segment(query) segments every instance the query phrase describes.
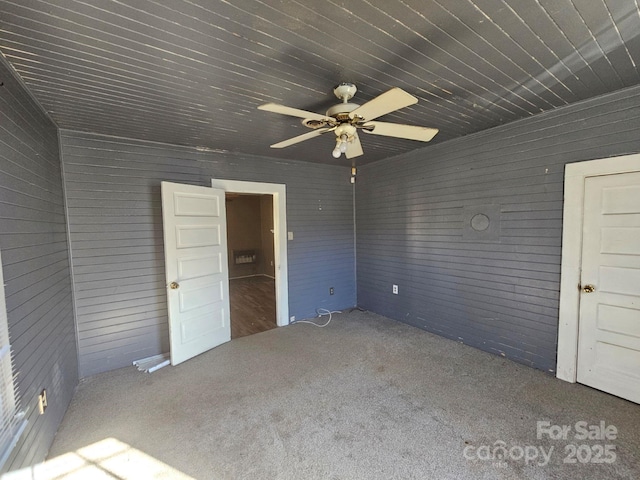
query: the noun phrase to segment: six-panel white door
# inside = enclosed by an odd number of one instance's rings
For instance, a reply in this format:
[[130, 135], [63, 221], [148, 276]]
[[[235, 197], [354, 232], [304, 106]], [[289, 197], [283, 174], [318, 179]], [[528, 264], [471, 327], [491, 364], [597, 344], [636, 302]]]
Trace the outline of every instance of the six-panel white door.
[[640, 172], [623, 174], [587, 177], [585, 183], [581, 288], [577, 375], [579, 382], [640, 404]]
[[162, 182], [162, 198], [164, 233], [165, 264], [169, 321], [171, 364], [175, 365], [228, 341], [231, 335], [230, 322], [226, 226], [225, 192], [221, 190], [204, 187]]

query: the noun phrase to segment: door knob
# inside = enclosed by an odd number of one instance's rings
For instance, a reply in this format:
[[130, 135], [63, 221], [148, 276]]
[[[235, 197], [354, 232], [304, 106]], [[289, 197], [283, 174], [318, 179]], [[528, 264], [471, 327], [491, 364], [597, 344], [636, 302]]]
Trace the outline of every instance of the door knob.
[[583, 287], [582, 290], [585, 293], [590, 293], [594, 292], [596, 288], [595, 287], [594, 285], [588, 284]]
[[178, 283], [174, 281], [169, 284], [170, 289], [177, 289], [179, 288], [179, 284]]

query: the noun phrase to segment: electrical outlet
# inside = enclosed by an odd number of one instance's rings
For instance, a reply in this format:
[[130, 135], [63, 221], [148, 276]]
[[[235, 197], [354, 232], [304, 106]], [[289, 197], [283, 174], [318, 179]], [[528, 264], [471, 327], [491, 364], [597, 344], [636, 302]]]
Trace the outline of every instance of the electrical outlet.
[[290, 323], [291, 323], [295, 322], [296, 318], [295, 316], [291, 316], [290, 319]]
[[38, 397], [38, 406], [40, 415], [44, 414], [45, 411], [48, 405], [47, 400], [46, 388], [45, 390], [44, 388]]
[[334, 287], [330, 287], [329, 289], [329, 293], [330, 295], [334, 295]]
[[392, 293], [397, 295], [398, 293], [398, 285], [395, 285], [395, 283], [392, 287]]

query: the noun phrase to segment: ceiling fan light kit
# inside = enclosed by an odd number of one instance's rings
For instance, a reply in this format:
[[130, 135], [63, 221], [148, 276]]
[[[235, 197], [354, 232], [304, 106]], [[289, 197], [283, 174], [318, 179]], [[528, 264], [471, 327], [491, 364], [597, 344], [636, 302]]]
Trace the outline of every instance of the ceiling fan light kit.
[[350, 143], [353, 143], [355, 140], [356, 131], [356, 127], [351, 124], [347, 123], [342, 123], [336, 127], [335, 131], [336, 137], [336, 146], [331, 155], [335, 158], [339, 158], [341, 154], [346, 152]]
[[343, 154], [348, 158], [353, 158], [364, 154], [356, 129], [360, 129], [369, 134], [409, 139], [419, 141], [428, 142], [438, 133], [438, 129], [432, 128], [384, 122], [373, 122], [376, 118], [400, 109], [418, 103], [418, 99], [399, 88], [395, 87], [362, 105], [348, 102], [357, 92], [356, 85], [349, 83], [343, 83], [334, 88], [334, 95], [343, 102], [329, 108], [325, 115], [289, 107], [273, 103], [268, 103], [257, 107], [261, 110], [302, 118], [302, 124], [312, 129], [312, 131], [272, 145], [271, 148], [284, 148], [329, 132], [334, 132], [336, 139], [336, 145], [332, 152], [333, 158], [338, 158]]

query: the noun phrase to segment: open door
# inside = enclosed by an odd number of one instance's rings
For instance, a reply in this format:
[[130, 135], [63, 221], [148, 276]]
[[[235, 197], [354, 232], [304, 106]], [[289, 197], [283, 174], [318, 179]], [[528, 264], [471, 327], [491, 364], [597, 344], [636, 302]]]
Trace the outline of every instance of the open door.
[[229, 306], [225, 192], [214, 188], [162, 182], [162, 202], [164, 233], [165, 267], [166, 271], [171, 363], [176, 365], [195, 356], [230, 340], [230, 311]]

